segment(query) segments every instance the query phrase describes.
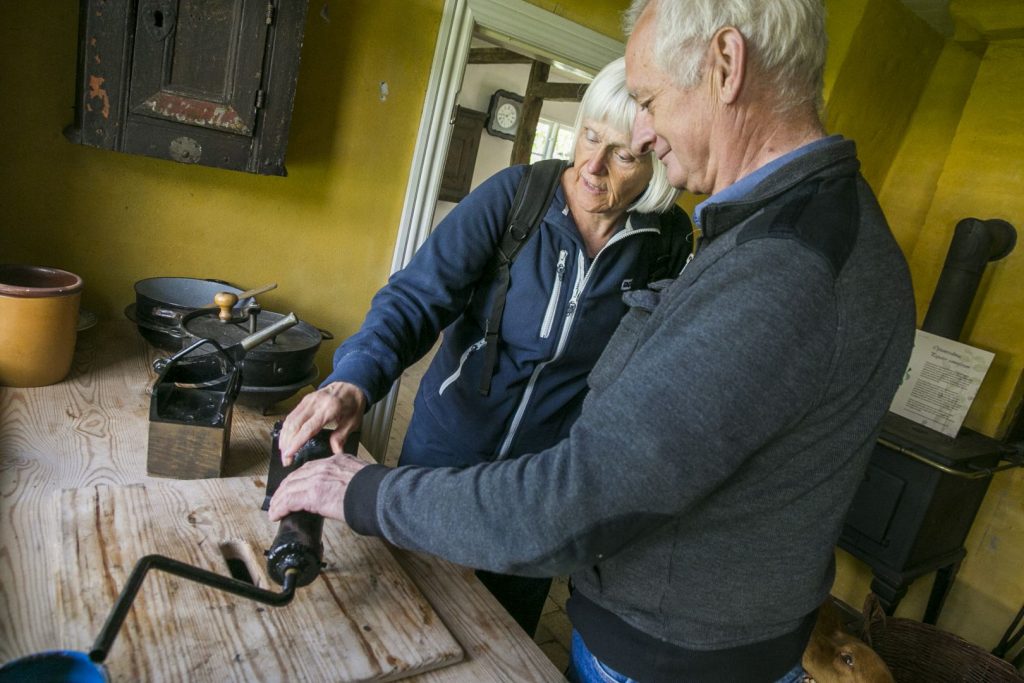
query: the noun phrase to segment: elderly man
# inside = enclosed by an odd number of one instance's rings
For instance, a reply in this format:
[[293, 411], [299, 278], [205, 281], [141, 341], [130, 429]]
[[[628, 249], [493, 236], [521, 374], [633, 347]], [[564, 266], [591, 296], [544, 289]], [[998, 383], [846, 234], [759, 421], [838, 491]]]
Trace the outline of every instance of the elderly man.
[[553, 448], [517, 459], [460, 469], [385, 468], [338, 456], [302, 467], [282, 486], [271, 506], [271, 519], [301, 508], [344, 519], [357, 531], [478, 568], [536, 576], [571, 573], [574, 589], [567, 608], [575, 630], [570, 678], [583, 681], [797, 681], [804, 675], [799, 664], [817, 609], [833, 583], [835, 540], [913, 346], [914, 306], [906, 264], [863, 177], [851, 141], [824, 135], [817, 113], [826, 43], [821, 0], [637, 0], [628, 13], [627, 71], [630, 90], [643, 110], [634, 130], [634, 153], [651, 149], [667, 164], [672, 185], [712, 195], [696, 210], [695, 254], [678, 277], [626, 295], [630, 309], [589, 378], [590, 392], [569, 437]]

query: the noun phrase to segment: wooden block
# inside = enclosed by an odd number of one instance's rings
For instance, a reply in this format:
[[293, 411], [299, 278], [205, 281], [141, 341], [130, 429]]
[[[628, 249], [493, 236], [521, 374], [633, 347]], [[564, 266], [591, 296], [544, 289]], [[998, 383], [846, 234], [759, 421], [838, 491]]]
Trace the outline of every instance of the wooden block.
[[[274, 608], [157, 571], [147, 575], [106, 661], [112, 681], [162, 680], [173, 681], [369, 681], [394, 680], [450, 665], [463, 659], [463, 650], [381, 540], [354, 535], [344, 524], [327, 520], [323, 533], [325, 569], [311, 585], [298, 589], [290, 605]], [[138, 558], [155, 552], [229, 576], [227, 560], [242, 559], [255, 585], [280, 590], [267, 576], [261, 553], [273, 539], [277, 528], [259, 508], [266, 485], [263, 478], [246, 477], [117, 487], [102, 486], [61, 491], [57, 600], [61, 614], [61, 642], [64, 647], [88, 651]]]
[[224, 461], [229, 449], [231, 416], [229, 411], [224, 427], [215, 427], [151, 420], [149, 426], [149, 436], [147, 454], [147, 473], [152, 476], [167, 477], [178, 479], [197, 479], [219, 477], [223, 474]]

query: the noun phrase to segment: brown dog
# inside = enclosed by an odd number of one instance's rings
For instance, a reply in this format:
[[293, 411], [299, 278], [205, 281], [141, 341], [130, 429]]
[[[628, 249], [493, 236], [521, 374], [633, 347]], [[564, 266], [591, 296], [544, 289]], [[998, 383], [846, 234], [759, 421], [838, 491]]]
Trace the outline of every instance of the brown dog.
[[894, 683], [894, 678], [882, 658], [864, 642], [844, 630], [838, 608], [830, 597], [821, 607], [816, 624], [802, 659], [802, 665], [810, 678], [804, 680], [819, 683]]

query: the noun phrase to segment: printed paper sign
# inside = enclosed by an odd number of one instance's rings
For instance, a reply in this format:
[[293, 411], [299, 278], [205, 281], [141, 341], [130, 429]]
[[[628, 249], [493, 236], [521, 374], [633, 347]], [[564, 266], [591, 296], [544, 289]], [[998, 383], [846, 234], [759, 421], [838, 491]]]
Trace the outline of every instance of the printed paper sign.
[[897, 391], [889, 411], [952, 437], [956, 436], [994, 357], [993, 353], [922, 331], [918, 329], [912, 355], [902, 383]]

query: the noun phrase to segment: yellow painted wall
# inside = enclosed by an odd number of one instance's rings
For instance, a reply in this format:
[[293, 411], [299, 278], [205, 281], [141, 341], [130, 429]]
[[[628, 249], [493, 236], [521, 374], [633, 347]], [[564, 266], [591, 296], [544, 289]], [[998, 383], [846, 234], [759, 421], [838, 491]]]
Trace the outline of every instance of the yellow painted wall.
[[988, 40], [1024, 39], [1024, 4], [1018, 0], [950, 0], [950, 13], [954, 20], [958, 39], [969, 40], [983, 39]]
[[[902, 5], [891, 0], [867, 0], [856, 28], [850, 36], [845, 53], [829, 52], [831, 63], [842, 59], [841, 64], [829, 66], [830, 72], [835, 74], [826, 104], [825, 124], [829, 133], [839, 133], [856, 141], [864, 175], [873, 188], [880, 188], [902, 140], [930, 73], [942, 49], [943, 39]], [[844, 5], [845, 0], [832, 0], [827, 4], [830, 14]], [[851, 22], [850, 7], [845, 6], [842, 16], [844, 22]], [[833, 30], [843, 37], [851, 30], [845, 25], [843, 31]]]
[[[912, 254], [922, 230], [966, 102], [980, 63], [980, 57], [950, 41], [945, 46], [933, 70], [897, 155], [879, 192], [879, 201], [883, 206], [895, 236], [906, 255]], [[929, 300], [927, 293], [919, 289], [918, 301]]]
[[[388, 275], [444, 0], [318, 0], [310, 2], [287, 158], [288, 178], [264, 177], [109, 152], [70, 144], [61, 135], [62, 128], [72, 121], [76, 62], [78, 0], [54, 2], [5, 2], [0, 25], [0, 72], [8, 104], [0, 109], [5, 150], [0, 155], [0, 261], [42, 264], [70, 269], [86, 278], [83, 306], [104, 318], [117, 318], [134, 299], [133, 282], [149, 276], [217, 277], [247, 287], [273, 281], [280, 287], [260, 299], [266, 309], [290, 311], [342, 338], [358, 329], [373, 293]], [[538, 1], [533, 4], [620, 39], [619, 15], [627, 0]], [[329, 368], [331, 348], [324, 347], [317, 359], [322, 372]], [[380, 101], [379, 82], [387, 81], [391, 95]]]
[[[1000, 17], [998, 31], [989, 29], [989, 43], [978, 43], [980, 30], [971, 35], [969, 45], [946, 40], [931, 69], [920, 59], [935, 50], [935, 37], [923, 33], [919, 23], [891, 0], [868, 0], [828, 100], [830, 124], [848, 127], [840, 131], [855, 138], [865, 160], [865, 174], [874, 187], [911, 266], [920, 322], [930, 301], [956, 222], [967, 216], [1006, 219], [1024, 232], [1024, 201], [1020, 188], [1024, 173], [1024, 140], [1019, 113], [1024, 107], [1024, 42], [998, 38], [1013, 33], [1005, 23], [1006, 15], [995, 11], [1003, 0], [953, 2], [958, 21], [984, 28]], [[966, 543], [967, 555], [939, 622], [939, 626], [991, 649], [1024, 600], [1024, 469], [996, 474]], [[1021, 378], [1024, 350], [1024, 245], [1006, 259], [989, 266], [963, 334], [964, 342], [993, 351], [997, 356], [965, 424], [993, 437], [1002, 437], [1024, 391]], [[848, 602], [859, 606], [870, 587], [870, 570], [844, 552], [838, 551], [839, 569], [834, 592]], [[931, 575], [915, 580], [896, 614], [921, 619], [932, 582]], [[886, 110], [895, 105], [903, 116], [907, 103], [899, 103], [903, 91], [914, 98], [909, 125], [900, 137], [888, 137], [875, 129], [888, 125]], [[917, 69], [892, 72], [878, 68], [876, 61], [918, 61]]]
[[861, 25], [869, 0], [826, 0], [826, 28], [829, 41], [829, 48], [825, 67], [823, 95], [825, 101], [828, 101], [842, 66], [845, 62], [855, 35]]

